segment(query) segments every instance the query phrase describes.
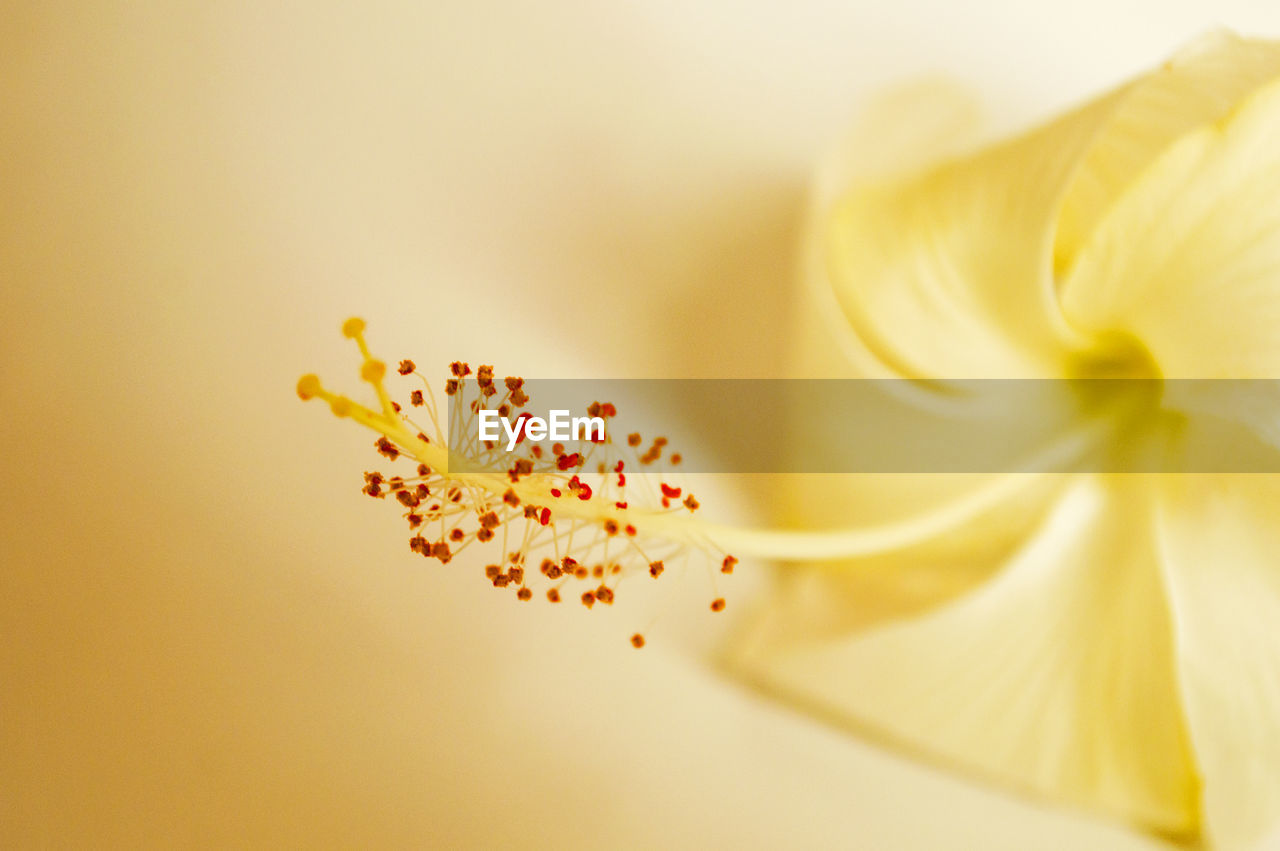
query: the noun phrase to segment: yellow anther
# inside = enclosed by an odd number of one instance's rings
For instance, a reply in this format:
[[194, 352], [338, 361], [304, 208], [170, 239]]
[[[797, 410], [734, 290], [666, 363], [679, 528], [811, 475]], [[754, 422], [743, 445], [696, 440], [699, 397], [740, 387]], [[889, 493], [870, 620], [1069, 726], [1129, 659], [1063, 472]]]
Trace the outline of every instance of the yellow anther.
[[380, 382], [384, 378], [386, 371], [386, 366], [384, 362], [374, 359], [369, 359], [364, 361], [361, 368], [361, 377], [366, 381], [372, 383]]
[[337, 396], [330, 399], [330, 406], [331, 410], [335, 416], [342, 418], [349, 417], [352, 411], [353, 405], [351, 400], [344, 396]]
[[322, 390], [321, 382], [317, 375], [313, 374], [308, 374], [301, 377], [297, 384], [297, 395], [303, 400], [308, 400], [318, 395]]
[[342, 327], [342, 333], [349, 338], [357, 338], [364, 332], [366, 325], [365, 320], [355, 317], [353, 317], [345, 321]]

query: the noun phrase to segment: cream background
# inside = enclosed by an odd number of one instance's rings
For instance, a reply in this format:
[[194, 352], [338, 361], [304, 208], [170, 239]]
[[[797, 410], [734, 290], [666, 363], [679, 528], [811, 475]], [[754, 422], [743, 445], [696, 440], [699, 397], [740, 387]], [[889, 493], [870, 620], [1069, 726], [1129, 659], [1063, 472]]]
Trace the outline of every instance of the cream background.
[[[718, 624], [661, 622], [644, 654], [625, 646], [634, 618], [515, 606], [460, 569], [425, 569], [407, 553], [394, 513], [357, 495], [369, 441], [291, 394], [301, 371], [354, 385], [355, 363], [336, 326], [351, 312], [367, 316], [377, 349], [431, 366], [459, 356], [532, 375], [759, 375], [779, 371], [798, 218], [810, 168], [875, 90], [928, 72], [951, 75], [989, 95], [997, 128], [1023, 123], [1125, 78], [1217, 22], [1263, 36], [1280, 34], [1280, 10], [1271, 2], [908, 2], [416, 4], [149, 3], [8, 4], [0, 21], [0, 403], [0, 846], [39, 846], [657, 846], [928, 848], [1152, 848], [1156, 841], [982, 788], [873, 748], [713, 675], [696, 651], [725, 634]], [[749, 510], [722, 493], [723, 510]]]

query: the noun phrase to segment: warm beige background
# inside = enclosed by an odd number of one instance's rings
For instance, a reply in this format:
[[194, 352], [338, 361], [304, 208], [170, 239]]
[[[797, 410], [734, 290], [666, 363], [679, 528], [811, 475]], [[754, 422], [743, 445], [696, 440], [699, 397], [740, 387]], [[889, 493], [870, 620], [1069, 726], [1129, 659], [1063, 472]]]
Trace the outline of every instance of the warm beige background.
[[312, 368], [338, 381], [354, 379], [354, 361], [336, 326], [351, 311], [367, 315], [380, 350], [433, 365], [458, 356], [538, 375], [752, 375], [778, 371], [793, 246], [808, 168], [874, 89], [924, 72], [950, 73], [990, 94], [998, 126], [1042, 115], [1147, 65], [1213, 22], [1275, 36], [1280, 19], [1273, 2], [814, 2], [779, 3], [141, 3], [9, 4], [0, 15], [0, 466], [0, 846], [491, 846], [499, 842], [570, 847], [845, 845], [860, 848], [1152, 848], [1153, 841], [996, 794], [887, 755], [714, 676], [698, 654], [724, 627], [669, 615], [644, 654], [625, 647], [632, 616], [516, 606], [463, 569], [428, 569], [406, 551], [394, 513], [356, 495], [368, 440], [292, 396], [295, 376]]

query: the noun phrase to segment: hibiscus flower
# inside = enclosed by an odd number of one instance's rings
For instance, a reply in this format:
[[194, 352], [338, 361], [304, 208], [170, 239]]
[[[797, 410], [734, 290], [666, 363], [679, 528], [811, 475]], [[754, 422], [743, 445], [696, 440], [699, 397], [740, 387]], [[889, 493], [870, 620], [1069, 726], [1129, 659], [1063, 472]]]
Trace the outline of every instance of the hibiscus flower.
[[[868, 734], [1007, 786], [1118, 816], [1158, 833], [1242, 848], [1262, 840], [1280, 821], [1280, 479], [1271, 475], [1018, 472], [790, 477], [782, 530], [741, 529], [703, 523], [696, 498], [664, 480], [647, 501], [623, 490], [638, 466], [662, 455], [664, 442], [628, 441], [635, 455], [599, 464], [579, 454], [533, 455], [504, 471], [450, 473], [446, 436], [421, 389], [408, 402], [427, 409], [432, 428], [417, 425], [385, 387], [386, 366], [369, 352], [361, 320], [349, 320], [343, 332], [356, 341], [378, 404], [368, 408], [305, 375], [297, 392], [378, 433], [378, 452], [413, 469], [406, 475], [365, 474], [365, 493], [405, 508], [412, 552], [447, 563], [464, 546], [501, 539], [504, 553], [484, 571], [494, 585], [530, 602], [539, 573], [554, 585], [540, 594], [556, 603], [570, 578], [585, 581], [582, 605], [612, 604], [617, 577], [639, 572], [657, 578], [682, 547], [710, 548], [725, 574], [745, 555], [791, 562], [751, 628], [733, 642], [729, 661], [745, 677]], [[909, 171], [910, 154], [957, 142], [971, 115], [963, 104], [901, 113], [928, 139], [914, 146], [902, 132], [882, 132], [879, 152], [854, 144], [822, 186], [805, 280], [802, 373], [892, 379], [920, 406], [938, 406], [946, 379], [1255, 379], [1280, 377], [1280, 44], [1223, 34], [1204, 39], [1155, 71], [1016, 139]], [[1139, 413], [1145, 438], [1177, 440], [1204, 411], [1204, 402], [1161, 396]], [[477, 371], [478, 406], [520, 407], [524, 385], [485, 366]], [[1114, 438], [1105, 405], [1083, 404], [1062, 446]], [[1280, 430], [1265, 410], [1215, 407], [1280, 450]], [[467, 382], [471, 367], [455, 363], [450, 396]], [[866, 177], [873, 161], [895, 174]], [[538, 546], [553, 547], [556, 559], [535, 557]]]
[[[1273, 832], [1280, 817], [1280, 478], [1273, 475], [1098, 475], [819, 477], [794, 486], [787, 522], [819, 529], [860, 517], [914, 530], [885, 551], [788, 570], [759, 625], [737, 647], [735, 664], [761, 685], [928, 758], [1043, 796], [1114, 814], [1160, 833], [1247, 848]], [[920, 379], [1130, 376], [1151, 380], [1280, 378], [1280, 45], [1221, 34], [1204, 39], [1149, 74], [1011, 141], [888, 178], [844, 177], [819, 211], [806, 278], [811, 326], [808, 368], [852, 376]], [[1245, 424], [1276, 444], [1276, 421], [1244, 415]], [[968, 113], [928, 111], [935, 136]], [[839, 173], [858, 172], [856, 143]], [[1191, 406], [1176, 413], [1183, 427], [1199, 413]]]

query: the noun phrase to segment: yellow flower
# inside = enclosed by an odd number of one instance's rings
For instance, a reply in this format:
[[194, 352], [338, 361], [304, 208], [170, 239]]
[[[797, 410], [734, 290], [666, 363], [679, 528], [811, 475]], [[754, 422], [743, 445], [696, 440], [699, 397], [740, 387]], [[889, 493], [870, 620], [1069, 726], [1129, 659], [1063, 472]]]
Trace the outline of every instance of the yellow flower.
[[[503, 544], [485, 578], [528, 602], [531, 582], [555, 582], [541, 595], [556, 603], [571, 577], [585, 582], [582, 604], [611, 603], [615, 576], [662, 574], [660, 557], [709, 546], [730, 574], [737, 554], [812, 564], [785, 571], [757, 626], [734, 647], [735, 665], [759, 683], [911, 750], [994, 781], [1122, 817], [1157, 832], [1236, 848], [1256, 843], [1280, 822], [1280, 478], [1269, 475], [1126, 475], [1033, 473], [792, 477], [784, 531], [708, 525], [693, 515], [699, 503], [664, 482], [656, 499], [629, 498], [612, 471], [627, 449], [609, 440], [589, 464], [532, 456], [506, 472], [452, 470], [437, 414], [425, 429], [389, 397], [385, 366], [368, 352], [359, 319], [343, 326], [362, 351], [361, 377], [375, 389], [378, 405], [368, 408], [304, 375], [297, 392], [378, 433], [378, 452], [409, 467], [405, 475], [365, 474], [365, 492], [405, 509], [411, 552], [446, 562], [466, 545]], [[841, 188], [815, 230], [807, 280], [803, 373], [900, 379], [911, 401], [932, 407], [945, 400], [938, 378], [1280, 378], [1280, 45], [1219, 35], [1205, 40], [1155, 71], [1025, 136], [909, 175], [905, 165], [931, 147], [959, 147], [973, 120], [968, 104], [895, 100], [899, 132], [874, 124], [881, 148], [854, 145], [827, 178]], [[1082, 428], [1063, 437], [1067, 448], [1107, 435], [1112, 421], [1082, 407]], [[1172, 420], [1158, 407], [1142, 411], [1152, 432], [1199, 415], [1193, 400]], [[1261, 438], [1280, 446], [1277, 421], [1233, 408]], [[503, 394], [488, 366], [476, 378], [495, 386], [491, 406], [519, 405], [519, 378]], [[875, 165], [900, 176], [878, 182], [858, 176]], [[555, 553], [534, 574], [539, 546]], [[643, 468], [657, 444], [625, 469]]]
[[[1234, 847], [1250, 847], [1275, 830], [1280, 818], [1280, 478], [1272, 475], [1026, 475], [1010, 476], [848, 476], [806, 480], [790, 502], [788, 522], [817, 528], [863, 520], [917, 533], [894, 540], [895, 552], [863, 555], [787, 572], [764, 620], [740, 649], [738, 664], [761, 684], [930, 758], [1046, 797], [1112, 813], [1158, 832]], [[823, 347], [811, 345], [805, 368], [862, 377], [950, 378], [1136, 376], [1156, 378], [1280, 378], [1280, 45], [1223, 35], [1206, 38], [1155, 71], [1023, 136], [912, 174], [843, 186], [816, 231], [806, 298]], [[1275, 443], [1276, 422], [1252, 422]]]

